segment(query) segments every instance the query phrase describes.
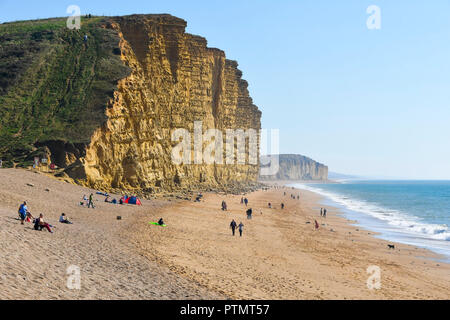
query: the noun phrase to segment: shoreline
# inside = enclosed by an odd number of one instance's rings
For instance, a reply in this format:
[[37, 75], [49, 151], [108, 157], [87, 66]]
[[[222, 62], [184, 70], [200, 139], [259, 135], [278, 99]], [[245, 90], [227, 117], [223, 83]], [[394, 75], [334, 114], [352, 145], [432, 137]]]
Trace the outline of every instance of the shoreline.
[[441, 246], [447, 244], [444, 242], [438, 247], [439, 243], [432, 242], [437, 240], [407, 233], [400, 228], [391, 226], [385, 221], [379, 219], [366, 213], [350, 208], [345, 204], [341, 203], [337, 200], [333, 199], [333, 194], [325, 194], [329, 191], [323, 191], [308, 187], [308, 185], [315, 185], [306, 182], [294, 182], [291, 184], [286, 184], [287, 187], [293, 187], [297, 189], [312, 192], [323, 198], [322, 203], [325, 205], [330, 206], [341, 212], [342, 217], [355, 222], [352, 225], [367, 229], [375, 234], [377, 238], [395, 243], [399, 243], [415, 247], [419, 247], [430, 251], [435, 256], [433, 260], [443, 263], [450, 264], [450, 256], [447, 250]]
[[[430, 258], [435, 257], [431, 251], [395, 242], [395, 250], [388, 250], [387, 245], [393, 243], [374, 237], [375, 233], [352, 225], [352, 221], [340, 216], [338, 210], [330, 207], [327, 218], [321, 218], [319, 214], [321, 197], [311, 192], [295, 189], [301, 193], [300, 201], [289, 198], [292, 187], [280, 187], [266, 191], [260, 190], [246, 195], [254, 212], [252, 220], [246, 220], [244, 205], [240, 204], [241, 196], [231, 195], [205, 194], [204, 201], [200, 203], [181, 201], [171, 206], [153, 213], [135, 222], [136, 232], [127, 234], [129, 240], [135, 247], [138, 253], [169, 269], [175, 273], [212, 291], [232, 299], [314, 299], [447, 299], [450, 295], [450, 264], [430, 262]], [[379, 266], [383, 274], [381, 290], [368, 290], [367, 285], [367, 268], [373, 265]], [[233, 237], [228, 227], [231, 219], [245, 223], [243, 238]], [[146, 225], [147, 220], [157, 221], [162, 216], [168, 228], [153, 228]], [[228, 212], [219, 209], [222, 199], [228, 202]], [[313, 227], [314, 220], [318, 221], [320, 225], [318, 232]], [[269, 201], [275, 205], [273, 209], [266, 208]], [[281, 210], [279, 201], [285, 202], [286, 208]]]
[[[104, 196], [96, 195], [94, 190], [58, 181], [49, 177], [22, 170], [2, 169], [0, 191], [0, 241], [5, 245], [0, 254], [0, 299], [49, 299], [107, 299], [120, 300], [177, 299], [200, 300], [206, 299], [309, 300], [336, 299], [447, 299], [450, 295], [449, 264], [430, 263], [430, 251], [399, 244], [393, 251], [387, 248], [388, 242], [373, 237], [369, 232], [354, 226], [330, 207], [327, 218], [319, 217], [320, 197], [313, 193], [286, 188], [259, 190], [246, 195], [253, 210], [253, 220], [246, 220], [245, 205], [240, 203], [241, 195], [206, 193], [202, 202], [181, 199], [169, 200], [142, 200], [143, 206], [115, 205], [104, 202]], [[46, 220], [55, 225], [55, 233], [34, 231], [30, 222], [22, 226], [17, 219], [17, 206], [26, 199], [30, 210], [34, 214], [44, 213]], [[381, 268], [381, 290], [369, 290], [367, 286], [367, 268], [373, 264]], [[67, 268], [72, 265], [79, 266], [81, 271], [81, 290], [67, 289]], [[242, 238], [232, 236], [229, 227], [231, 219], [244, 223], [244, 233]], [[94, 191], [96, 209], [88, 209], [79, 204], [81, 197]], [[64, 225], [57, 223], [60, 212], [65, 212], [74, 225]], [[148, 224], [162, 217], [167, 225], [165, 228]], [[224, 212], [219, 208], [223, 199], [228, 203], [228, 211]], [[290, 198], [290, 192], [300, 192], [300, 201]], [[314, 230], [314, 219], [320, 223], [319, 230]], [[273, 210], [267, 207], [268, 202], [273, 203]], [[280, 208], [281, 201], [286, 205], [285, 210]]]

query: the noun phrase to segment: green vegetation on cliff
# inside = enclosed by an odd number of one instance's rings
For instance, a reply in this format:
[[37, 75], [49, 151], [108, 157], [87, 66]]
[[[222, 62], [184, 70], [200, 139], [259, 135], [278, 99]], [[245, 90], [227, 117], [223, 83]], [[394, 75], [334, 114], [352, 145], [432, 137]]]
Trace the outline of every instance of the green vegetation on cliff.
[[[5, 166], [11, 166], [15, 163], [24, 166], [29, 165], [33, 157], [39, 150], [36, 146], [57, 140], [77, 144], [88, 143], [93, 131], [106, 121], [105, 108], [112, 96], [118, 81], [128, 75], [130, 71], [120, 60], [119, 38], [115, 30], [103, 27], [108, 23], [105, 18], [83, 19], [81, 30], [71, 30], [66, 27], [66, 18], [6, 23], [0, 25], [0, 158]], [[88, 42], [84, 43], [84, 35], [88, 35]]]

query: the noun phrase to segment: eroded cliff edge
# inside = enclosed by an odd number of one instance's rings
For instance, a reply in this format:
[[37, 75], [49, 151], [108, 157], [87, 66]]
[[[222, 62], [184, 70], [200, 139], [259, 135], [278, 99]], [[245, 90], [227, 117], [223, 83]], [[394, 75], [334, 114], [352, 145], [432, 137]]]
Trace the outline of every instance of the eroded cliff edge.
[[65, 170], [59, 175], [72, 178], [76, 183], [103, 190], [130, 190], [150, 193], [200, 187], [205, 188], [224, 188], [231, 185], [256, 183], [258, 176], [259, 164], [214, 164], [176, 165], [170, 157], [174, 144], [170, 138], [174, 129], [184, 128], [193, 133], [194, 121], [201, 121], [204, 131], [210, 128], [222, 130], [231, 129], [260, 129], [261, 113], [253, 103], [248, 91], [248, 85], [234, 61], [227, 60], [223, 51], [207, 47], [207, 39], [184, 32], [187, 24], [184, 20], [168, 15], [131, 15], [133, 16], [104, 18], [96, 26], [117, 37], [117, 48], [112, 48], [129, 71], [125, 77], [118, 80], [109, 100], [105, 102], [103, 112], [106, 118], [89, 136], [88, 142], [57, 137], [53, 140], [46, 135], [44, 139], [36, 138], [31, 154], [44, 153], [49, 160]]

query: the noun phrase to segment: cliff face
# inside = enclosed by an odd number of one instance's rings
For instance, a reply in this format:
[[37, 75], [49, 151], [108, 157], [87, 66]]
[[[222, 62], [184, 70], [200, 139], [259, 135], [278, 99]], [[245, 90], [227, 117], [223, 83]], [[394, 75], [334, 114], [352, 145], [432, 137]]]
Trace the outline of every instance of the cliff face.
[[309, 158], [299, 155], [286, 155], [284, 154], [279, 156], [279, 170], [277, 174], [273, 176], [261, 176], [261, 180], [267, 180], [265, 181], [274, 180], [328, 180], [328, 167], [313, 160]]
[[167, 15], [149, 15], [113, 18], [104, 26], [116, 31], [120, 39], [121, 59], [131, 70], [131, 75], [119, 81], [118, 87], [106, 110], [107, 122], [95, 131], [83, 157], [66, 171], [80, 183], [100, 189], [118, 188], [131, 190], [136, 189], [150, 192], [190, 187], [200, 185], [211, 187], [243, 182], [256, 182], [258, 175], [258, 165], [183, 164], [177, 165], [172, 161], [171, 153], [175, 143], [170, 140], [173, 129], [184, 128], [193, 134], [195, 121], [202, 121], [203, 131], [212, 128], [222, 130], [239, 128], [259, 130], [261, 113], [253, 104], [247, 89], [248, 83], [241, 79], [242, 74], [237, 68], [237, 63], [226, 59], [223, 51], [207, 48], [206, 39], [185, 33], [186, 21]]
[[[194, 122], [202, 121], [203, 132], [213, 128], [223, 131], [225, 142], [227, 129], [260, 129], [261, 113], [253, 103], [236, 62], [227, 60], [223, 51], [207, 47], [207, 41], [201, 37], [185, 33], [186, 21], [169, 15], [134, 15], [123, 17], [84, 19], [82, 29], [78, 31], [64, 28], [65, 20], [34, 21], [0, 28], [0, 35], [18, 42], [13, 37], [35, 39], [27, 33], [30, 29], [42, 30], [51, 25], [52, 38], [45, 43], [38, 39], [37, 43], [45, 45], [38, 55], [31, 55], [27, 62], [31, 67], [24, 71], [23, 76], [7, 83], [9, 94], [0, 95], [7, 102], [11, 117], [0, 126], [0, 136], [5, 142], [0, 151], [4, 164], [28, 166], [35, 155], [44, 157], [64, 170], [57, 175], [71, 178], [77, 183], [104, 190], [118, 189], [151, 192], [169, 191], [195, 187], [214, 188], [258, 181], [259, 162], [249, 163], [249, 140], [246, 141], [246, 164], [177, 164], [172, 161], [172, 149], [178, 142], [171, 142], [174, 129], [185, 128], [191, 135], [191, 145], [194, 150]], [[34, 96], [24, 99], [28, 92], [20, 87], [37, 66], [42, 66], [40, 76], [33, 85], [43, 87], [37, 101]], [[33, 133], [23, 124], [17, 122], [13, 116], [22, 113], [21, 102], [32, 100], [25, 114], [30, 114], [30, 119], [20, 120], [25, 123], [38, 118], [32, 114], [37, 106], [44, 105], [38, 117], [46, 122], [33, 124]], [[11, 137], [25, 146], [18, 151], [5, 144]], [[83, 43], [83, 34], [89, 34], [88, 44]], [[63, 84], [58, 92], [50, 90], [58, 84]], [[17, 62], [11, 69], [26, 64]], [[210, 142], [204, 141], [202, 147], [206, 147]], [[255, 144], [259, 153], [259, 140]], [[53, 126], [58, 118], [58, 127]], [[25, 142], [24, 134], [29, 138]]]

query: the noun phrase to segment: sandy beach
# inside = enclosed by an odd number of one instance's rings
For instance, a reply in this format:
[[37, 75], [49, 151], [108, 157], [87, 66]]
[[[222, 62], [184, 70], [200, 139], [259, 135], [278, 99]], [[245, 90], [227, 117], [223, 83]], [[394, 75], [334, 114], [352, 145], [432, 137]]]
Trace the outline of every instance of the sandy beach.
[[[388, 242], [374, 238], [372, 232], [353, 226], [333, 208], [328, 208], [328, 218], [320, 218], [320, 197], [314, 193], [288, 188], [262, 190], [246, 195], [253, 210], [253, 220], [246, 220], [246, 206], [240, 203], [242, 195], [205, 194], [202, 202], [184, 201], [143, 200], [143, 206], [105, 204], [103, 196], [95, 195], [96, 209], [88, 209], [79, 205], [82, 195], [95, 191], [66, 183], [25, 170], [1, 169], [0, 174], [0, 239], [2, 244], [0, 270], [0, 299], [307, 299], [448, 299], [450, 295], [450, 266], [432, 259], [438, 257], [429, 251], [396, 243], [394, 251], [387, 248]], [[17, 219], [17, 208], [24, 199], [28, 201], [30, 211], [35, 215], [42, 212], [49, 223], [56, 226], [54, 234], [34, 231], [30, 222], [22, 226]], [[81, 271], [81, 290], [67, 289], [67, 268], [71, 265], [79, 266]], [[367, 268], [373, 265], [381, 268], [381, 290], [367, 289]], [[245, 224], [243, 237], [232, 236], [229, 226], [232, 219]], [[63, 211], [73, 221], [74, 225], [63, 225], [56, 222]], [[147, 224], [162, 217], [167, 224], [166, 228]], [[219, 207], [223, 199], [228, 203], [228, 211], [223, 212]], [[314, 229], [314, 219], [319, 222], [319, 230]], [[290, 198], [291, 194], [300, 196], [300, 200]], [[273, 209], [267, 207], [268, 202], [273, 203]], [[279, 208], [282, 202], [286, 205], [285, 209]]]

